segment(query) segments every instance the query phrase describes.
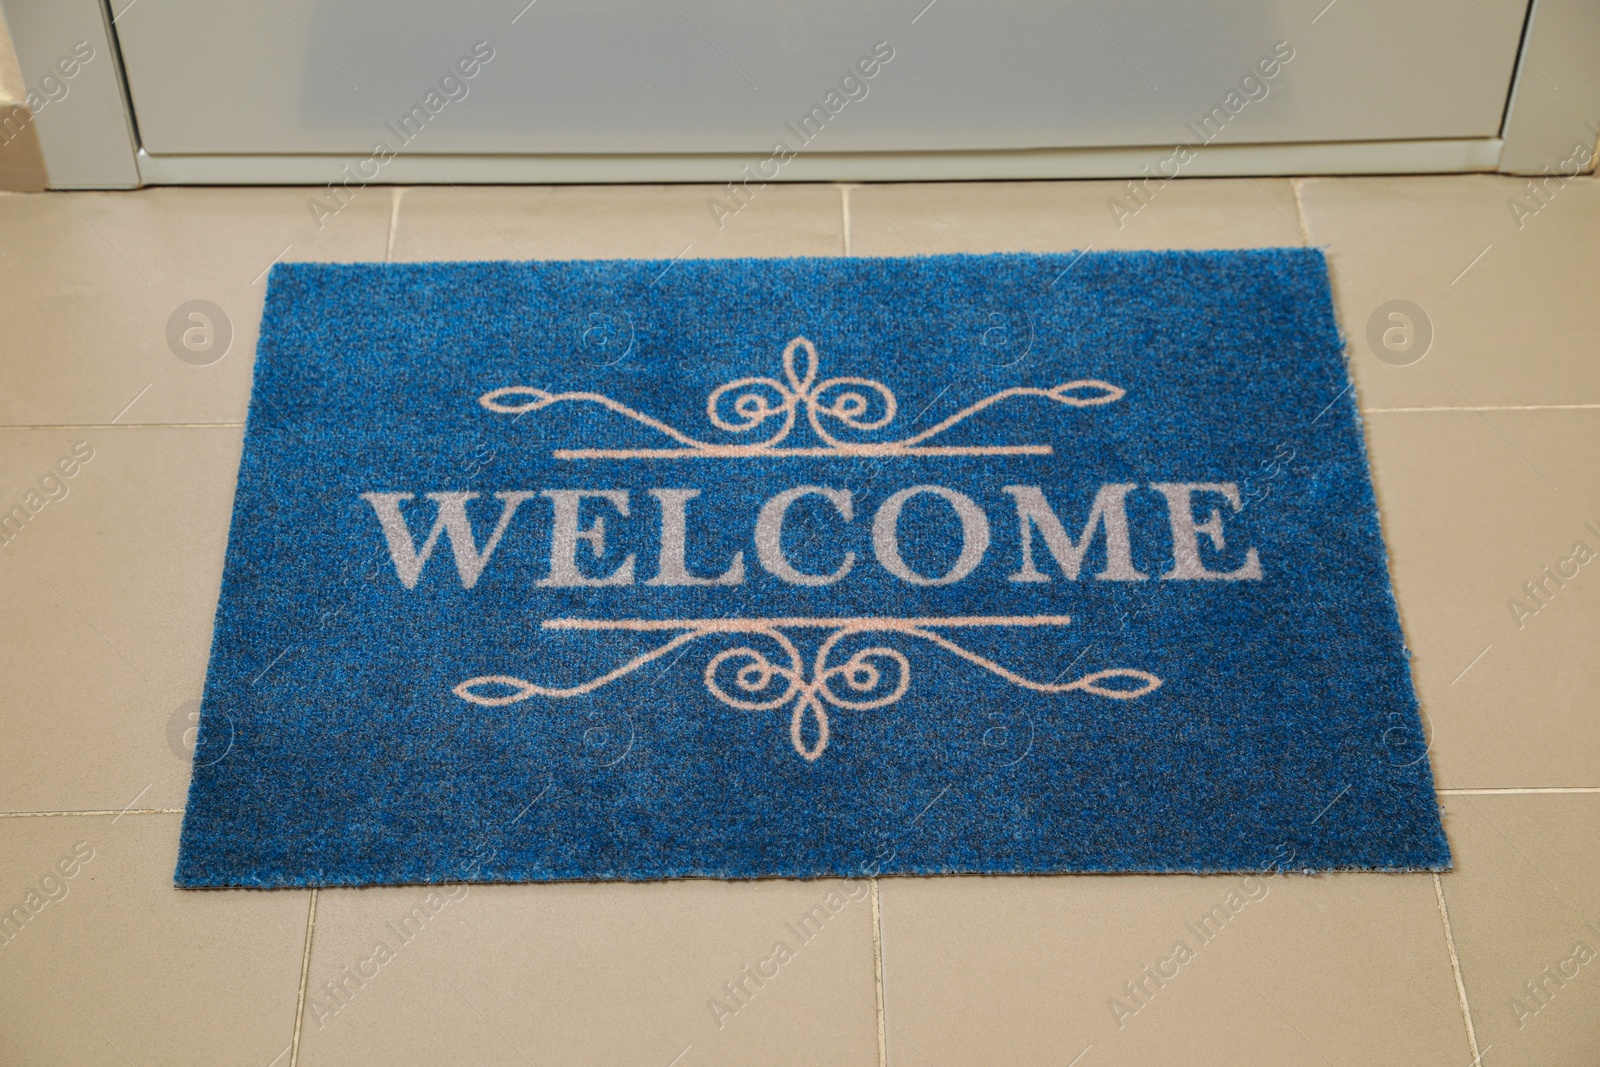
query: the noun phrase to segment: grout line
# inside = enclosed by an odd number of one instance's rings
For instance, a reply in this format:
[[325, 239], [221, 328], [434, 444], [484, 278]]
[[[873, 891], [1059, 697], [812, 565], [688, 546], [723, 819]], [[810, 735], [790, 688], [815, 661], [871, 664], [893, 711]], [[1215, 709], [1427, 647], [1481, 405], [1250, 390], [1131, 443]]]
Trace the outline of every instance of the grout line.
[[175, 808], [119, 809], [66, 810], [52, 811], [10, 811], [0, 812], [0, 818], [56, 817], [61, 816], [107, 816], [167, 814], [183, 814], [184, 809]]
[[1475, 413], [1487, 411], [1535, 411], [1558, 410], [1600, 410], [1600, 403], [1576, 403], [1571, 404], [1482, 405], [1477, 407], [1453, 405], [1398, 407], [1377, 407], [1364, 409], [1364, 413], [1470, 412]]
[[884, 993], [881, 917], [878, 880], [875, 876], [870, 882], [873, 928], [873, 944], [875, 971], [876, 1015], [879, 1067], [887, 1067], [885, 998]]
[[849, 194], [849, 185], [841, 182], [839, 186], [841, 197], [843, 228], [843, 239], [844, 255], [852, 256], [851, 237], [851, 220]]
[[1301, 193], [1302, 178], [1291, 178], [1290, 183], [1297, 211], [1298, 228], [1303, 242], [1306, 247], [1311, 247], [1307, 223]]
[[392, 255], [394, 248], [398, 219], [404, 187], [397, 186], [392, 189], [392, 204], [386, 244], [385, 263], [392, 262]]
[[1536, 794], [1589, 794], [1600, 793], [1600, 787], [1486, 787], [1484, 788], [1460, 788], [1435, 790], [1440, 795], [1513, 795]]
[[[1309, 235], [1309, 224], [1303, 201], [1302, 190], [1304, 178], [1290, 178], [1291, 191], [1296, 207], [1298, 227], [1305, 248], [1316, 248]], [[1330, 271], [1341, 282], [1350, 285], [1350, 280], [1333, 259], [1331, 246], [1323, 248], [1325, 261]], [[1330, 287], [1335, 297], [1336, 305], [1342, 292], [1330, 277]]]
[[1482, 1054], [1479, 1049], [1462, 974], [1443, 892], [1441, 879], [1435, 872], [1432, 876], [1447, 948], [1471, 1051], [1474, 1057], [1473, 1064], [1481, 1063]]
[[0, 424], [0, 430], [79, 430], [102, 429], [165, 429], [188, 428], [244, 428], [245, 422], [213, 422], [211, 423], [132, 423], [128, 424], [116, 423], [92, 424], [71, 423], [61, 424]]
[[126, 805], [119, 812], [112, 820], [112, 825], [128, 812], [139, 799], [152, 788], [154, 783], [149, 783]]
[[296, 1016], [291, 1045], [290, 1067], [297, 1067], [302, 1028], [303, 1015], [308, 981], [309, 969], [318, 896], [318, 889], [314, 886], [311, 891], [297, 1000]]

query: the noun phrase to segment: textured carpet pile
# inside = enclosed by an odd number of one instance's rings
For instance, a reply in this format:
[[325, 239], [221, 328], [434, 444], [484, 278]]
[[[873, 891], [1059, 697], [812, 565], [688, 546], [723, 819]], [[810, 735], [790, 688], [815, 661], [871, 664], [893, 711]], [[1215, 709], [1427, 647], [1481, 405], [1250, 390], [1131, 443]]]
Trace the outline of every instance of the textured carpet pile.
[[381, 265], [277, 265], [270, 280], [177, 873], [183, 887], [993, 872], [1442, 869], [1450, 865], [1324, 260], [1313, 249], [1241, 252]]

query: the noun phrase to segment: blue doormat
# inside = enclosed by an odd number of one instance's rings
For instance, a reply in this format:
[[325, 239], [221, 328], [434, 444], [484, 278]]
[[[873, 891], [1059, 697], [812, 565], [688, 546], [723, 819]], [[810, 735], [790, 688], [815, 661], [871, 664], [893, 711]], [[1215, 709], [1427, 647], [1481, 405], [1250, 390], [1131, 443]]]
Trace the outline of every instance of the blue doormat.
[[1234, 252], [386, 265], [277, 265], [271, 275], [176, 878], [183, 887], [957, 873], [1442, 870], [1450, 865], [1323, 256], [1312, 249]]

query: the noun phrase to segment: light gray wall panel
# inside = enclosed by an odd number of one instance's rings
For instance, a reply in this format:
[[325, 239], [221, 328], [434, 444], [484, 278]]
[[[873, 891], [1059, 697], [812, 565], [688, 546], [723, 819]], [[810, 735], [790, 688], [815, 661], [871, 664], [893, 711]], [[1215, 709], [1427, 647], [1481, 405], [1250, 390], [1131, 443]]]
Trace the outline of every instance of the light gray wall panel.
[[153, 154], [362, 153], [378, 139], [399, 147], [385, 127], [418, 103], [475, 41], [487, 41], [495, 57], [404, 149], [409, 153], [766, 153], [777, 139], [799, 147], [789, 131], [877, 41], [888, 41], [895, 56], [827, 125], [808, 150], [834, 152], [1146, 145], [1195, 140], [1184, 124], [1208, 114], [1280, 40], [1295, 53], [1258, 99], [1230, 117], [1217, 141], [1235, 143], [1497, 137], [1526, 5], [1517, 0], [1231, 0], [1224, 4], [1166, 0], [934, 0], [758, 3], [750, 0], [485, 0], [445, 4], [372, 0], [140, 0], [117, 21], [145, 150]]
[[[50, 181], [54, 188], [102, 188], [135, 186], [139, 181], [128, 115], [116, 58], [107, 29], [107, 17], [99, 0], [5, 0], [0, 5], [10, 31], [26, 87], [45, 101], [34, 120]], [[87, 62], [78, 61], [76, 55], [91, 55]]]

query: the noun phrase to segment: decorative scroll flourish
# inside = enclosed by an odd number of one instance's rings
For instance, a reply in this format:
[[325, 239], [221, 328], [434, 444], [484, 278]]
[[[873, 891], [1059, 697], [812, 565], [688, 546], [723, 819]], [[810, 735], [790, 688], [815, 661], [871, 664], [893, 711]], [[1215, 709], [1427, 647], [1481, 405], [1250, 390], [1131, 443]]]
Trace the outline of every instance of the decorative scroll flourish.
[[[452, 690], [460, 699], [486, 707], [509, 705], [536, 696], [568, 698], [589, 694], [692, 642], [715, 635], [747, 635], [773, 643], [774, 655], [748, 644], [723, 649], [710, 658], [702, 675], [707, 691], [724, 705], [756, 713], [790, 708], [790, 739], [795, 750], [809, 762], [818, 759], [829, 742], [829, 708], [863, 712], [893, 704], [906, 695], [911, 683], [911, 662], [904, 652], [884, 644], [861, 648], [839, 663], [829, 662], [840, 642], [850, 635], [895, 634], [922, 639], [1019, 687], [1041, 693], [1057, 694], [1078, 691], [1116, 700], [1133, 700], [1161, 686], [1161, 678], [1142, 670], [1117, 668], [1095, 671], [1066, 682], [1038, 682], [1022, 676], [942, 635], [939, 630], [960, 628], [1065, 626], [1071, 622], [1068, 616], [967, 616], [900, 618], [801, 617], [740, 619], [602, 620], [559, 618], [544, 621], [546, 629], [676, 633], [669, 641], [589, 681], [569, 687], [544, 686], [510, 675], [486, 675], [465, 680]], [[809, 664], [784, 630], [819, 629], [830, 630]], [[807, 745], [804, 727], [810, 722], [816, 739]], [[1117, 680], [1136, 683], [1127, 689], [1104, 683]]]
[[[803, 336], [790, 341], [782, 353], [784, 378], [757, 376], [728, 381], [709, 392], [705, 414], [713, 427], [734, 434], [768, 434], [760, 440], [734, 444], [704, 441], [606, 396], [587, 392], [553, 392], [521, 385], [495, 389], [479, 397], [480, 406], [497, 413], [518, 415], [563, 403], [593, 403], [657, 431], [678, 443], [678, 447], [556, 449], [557, 459], [731, 458], [761, 456], [853, 457], [895, 455], [1050, 455], [1050, 445], [937, 446], [924, 443], [988, 407], [1018, 397], [1038, 397], [1076, 408], [1114, 403], [1126, 394], [1124, 389], [1097, 379], [1080, 379], [1049, 388], [1013, 387], [992, 394], [919, 433], [889, 441], [843, 440], [828, 429], [832, 425], [860, 435], [886, 429], [900, 411], [894, 392], [878, 380], [856, 377], [819, 378], [816, 347]], [[819, 447], [782, 446], [794, 429], [802, 409], [812, 431], [824, 444]], [[796, 351], [804, 351], [804, 368], [796, 368]]]

